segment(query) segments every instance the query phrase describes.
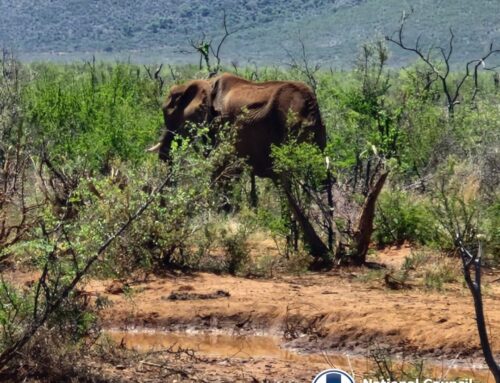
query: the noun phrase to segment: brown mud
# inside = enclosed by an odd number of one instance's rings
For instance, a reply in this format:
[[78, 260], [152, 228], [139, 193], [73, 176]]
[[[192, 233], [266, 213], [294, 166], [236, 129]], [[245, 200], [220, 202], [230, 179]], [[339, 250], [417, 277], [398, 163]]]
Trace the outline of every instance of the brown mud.
[[[184, 369], [192, 376], [179, 381], [249, 382], [280, 381], [310, 382], [315, 374], [325, 368], [338, 367], [354, 373], [360, 382], [367, 372], [374, 371], [370, 350], [387, 350], [400, 362], [403, 355], [424, 359], [434, 378], [472, 377], [475, 382], [492, 382], [482, 360], [471, 297], [461, 282], [448, 283], [442, 291], [431, 291], [417, 286], [410, 289], [391, 290], [385, 285], [383, 276], [367, 281], [361, 277], [371, 270], [353, 268], [336, 270], [324, 273], [309, 273], [299, 276], [280, 276], [270, 279], [250, 279], [201, 273], [189, 275], [151, 276], [124, 281], [90, 280], [82, 289], [92, 297], [104, 299], [107, 303], [101, 311], [101, 322], [109, 337], [123, 348], [143, 352], [177, 348], [193, 350], [202, 359], [172, 359], [171, 364]], [[484, 277], [485, 289], [484, 304], [493, 348], [500, 351], [500, 285], [497, 272], [488, 271]], [[147, 381], [148, 372], [158, 368], [157, 362], [141, 361], [115, 372], [136, 381]], [[385, 250], [377, 259], [390, 267], [399, 267], [409, 253], [409, 248]], [[10, 278], [19, 283], [29, 283], [34, 277], [24, 273], [11, 273]], [[134, 380], [139, 368], [142, 378]]]
[[[219, 360], [237, 360], [248, 361], [265, 360], [276, 363], [276, 366], [305, 366], [303, 373], [307, 375], [307, 370], [317, 372], [330, 368], [337, 368], [346, 371], [359, 379], [373, 371], [373, 362], [370, 358], [345, 352], [329, 353], [303, 353], [299, 350], [283, 347], [283, 341], [279, 336], [259, 335], [232, 335], [221, 332], [213, 332], [209, 333], [192, 331], [180, 332], [161, 332], [149, 330], [135, 330], [131, 331], [115, 330], [108, 330], [105, 335], [117, 344], [140, 353], [154, 352], [167, 349], [173, 351], [185, 349], [192, 350], [199, 356], [215, 358]], [[425, 361], [426, 369], [434, 378], [445, 379], [464, 378], [468, 377], [480, 381], [488, 381], [489, 374], [482, 364], [471, 361], [427, 358]], [[399, 358], [395, 358], [394, 362], [398, 364], [405, 363]], [[411, 360], [406, 363], [415, 363]], [[282, 376], [286, 378], [286, 373]]]

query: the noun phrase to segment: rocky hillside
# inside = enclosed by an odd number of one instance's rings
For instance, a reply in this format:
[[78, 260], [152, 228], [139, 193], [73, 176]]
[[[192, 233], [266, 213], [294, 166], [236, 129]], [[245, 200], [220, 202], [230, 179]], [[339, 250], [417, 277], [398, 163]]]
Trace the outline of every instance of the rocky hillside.
[[[181, 62], [195, 59], [184, 52], [189, 48], [188, 38], [197, 39], [204, 33], [208, 36], [218, 37], [222, 30], [221, 24], [223, 11], [227, 12], [229, 28], [243, 28], [230, 38], [224, 48], [224, 59], [238, 61], [243, 65], [250, 62], [281, 64], [286, 60], [285, 48], [293, 51], [298, 48], [299, 33], [306, 44], [310, 57], [327, 65], [351, 66], [360, 45], [368, 40], [381, 37], [397, 29], [401, 12], [413, 8], [414, 12], [408, 31], [408, 38], [414, 38], [422, 31], [427, 41], [439, 42], [447, 37], [448, 28], [452, 27], [456, 35], [458, 59], [463, 60], [482, 53], [491, 40], [497, 40], [500, 46], [500, 3], [496, 0], [478, 0], [473, 3], [469, 0], [420, 0], [416, 1], [386, 0], [210, 0], [150, 0], [146, 2], [126, 0], [2, 0], [0, 4], [0, 46], [14, 49], [25, 59], [74, 59], [95, 54], [109, 58], [130, 58], [137, 61], [164, 61]], [[406, 58], [395, 49], [392, 63], [402, 63]]]

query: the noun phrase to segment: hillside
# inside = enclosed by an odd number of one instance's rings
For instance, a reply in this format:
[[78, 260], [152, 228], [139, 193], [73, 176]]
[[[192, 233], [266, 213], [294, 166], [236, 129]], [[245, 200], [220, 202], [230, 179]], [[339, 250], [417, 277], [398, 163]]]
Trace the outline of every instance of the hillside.
[[[3, 0], [0, 4], [0, 46], [12, 48], [22, 57], [29, 60], [47, 59], [68, 60], [89, 56], [94, 53], [103, 58], [129, 58], [135, 61], [159, 61], [182, 62], [196, 59], [184, 53], [189, 47], [188, 38], [196, 39], [204, 32], [209, 36], [216, 36], [221, 33], [222, 12], [226, 10], [230, 27], [242, 29], [228, 40], [223, 57], [244, 64], [251, 62], [281, 64], [288, 59], [284, 49], [297, 50], [299, 32], [305, 43], [311, 58], [328, 65], [351, 66], [360, 45], [370, 39], [380, 37], [397, 29], [401, 12], [413, 7], [414, 13], [408, 31], [409, 38], [423, 32], [426, 40], [436, 42], [447, 37], [448, 28], [452, 27], [456, 35], [458, 60], [463, 60], [482, 53], [490, 41], [497, 40], [500, 45], [499, 0], [477, 0], [472, 8], [470, 0], [439, 1], [433, 0], [406, 1], [394, 0], [219, 0], [209, 2], [198, 0], [189, 1], [151, 0], [146, 3], [128, 0]], [[396, 50], [393, 63], [399, 64], [404, 57]]]

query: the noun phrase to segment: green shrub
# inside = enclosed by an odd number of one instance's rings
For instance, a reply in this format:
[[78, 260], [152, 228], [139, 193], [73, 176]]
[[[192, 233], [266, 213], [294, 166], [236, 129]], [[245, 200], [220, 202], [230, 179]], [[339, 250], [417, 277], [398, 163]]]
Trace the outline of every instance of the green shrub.
[[401, 268], [404, 271], [417, 270], [426, 264], [431, 260], [433, 255], [430, 251], [419, 250], [417, 251], [412, 251], [410, 255], [405, 258]]
[[272, 150], [272, 155], [274, 163], [274, 168], [277, 173], [286, 174], [293, 181], [300, 181], [311, 188], [318, 189], [323, 184], [326, 179], [327, 173], [324, 156], [320, 149], [314, 144], [306, 143], [298, 143], [291, 139], [291, 142], [278, 147], [274, 146]]
[[291, 252], [288, 257], [284, 261], [284, 267], [288, 272], [293, 274], [300, 275], [306, 273], [310, 269], [310, 265], [312, 264], [314, 260], [312, 256], [308, 252], [303, 250], [302, 248], [297, 251]]
[[[201, 138], [207, 130], [200, 126], [194, 137], [181, 140], [172, 148], [172, 162], [168, 169], [155, 158], [143, 163], [142, 168], [135, 169], [124, 164], [116, 164], [120, 174], [117, 180], [110, 177], [103, 177], [90, 179], [98, 194], [92, 193], [84, 183], [74, 198], [85, 206], [81, 211], [78, 218], [79, 229], [87, 232], [80, 238], [98, 238], [114, 229], [116, 225], [124, 221], [144, 203], [150, 193], [167, 175], [171, 180], [161, 195], [156, 196], [156, 201], [131, 227], [126, 235], [119, 238], [108, 253], [108, 264], [115, 272], [126, 273], [138, 268], [181, 266], [194, 266], [202, 251], [207, 251], [214, 239], [210, 239], [210, 225], [217, 216], [220, 201], [219, 194], [215, 192], [213, 176], [215, 169], [219, 169], [221, 161], [232, 153], [231, 142], [219, 146], [210, 152], [208, 157], [203, 156], [205, 145]], [[195, 238], [202, 232], [208, 235], [205, 242], [196, 246]]]
[[162, 120], [154, 83], [137, 67], [127, 64], [103, 65], [67, 66], [41, 65], [34, 67], [36, 75], [25, 88], [23, 94], [23, 103], [32, 134], [36, 137], [37, 147], [44, 150], [55, 164], [69, 173], [76, 167], [91, 170], [109, 169], [110, 161], [117, 158], [134, 164], [145, 157], [144, 149], [158, 137]]
[[227, 261], [227, 269], [230, 274], [235, 275], [243, 270], [243, 269], [248, 263], [250, 259], [250, 254], [247, 242], [247, 235], [243, 230], [239, 230], [235, 233], [223, 232], [221, 241], [223, 245]]
[[485, 256], [496, 264], [500, 263], [500, 196], [497, 196], [497, 199], [489, 206], [484, 209], [484, 214], [482, 222], [482, 228], [485, 238]]
[[[299, 206], [303, 214], [310, 223], [315, 225], [317, 234], [326, 238], [328, 225], [326, 222], [329, 216], [327, 212], [328, 208], [324, 202], [322, 196], [327, 178], [327, 168], [325, 162], [325, 155], [315, 144], [307, 143], [298, 143], [292, 139], [290, 142], [279, 147], [272, 147], [273, 166], [276, 173], [284, 175], [290, 185], [291, 196]], [[288, 200], [284, 192], [280, 195], [281, 207], [283, 214], [280, 218], [271, 219], [267, 218], [267, 222], [275, 233], [290, 233], [292, 226], [290, 218], [291, 213]]]
[[424, 278], [424, 284], [426, 288], [434, 290], [443, 290], [444, 284], [458, 281], [460, 277], [459, 267], [457, 267], [458, 260], [454, 260], [450, 262], [444, 262], [433, 264], [429, 269], [425, 271]]
[[399, 190], [390, 190], [382, 192], [379, 198], [376, 216], [375, 217], [375, 228], [374, 238], [379, 246], [385, 246], [391, 244], [400, 245], [406, 241], [413, 243], [424, 245], [430, 245], [440, 240], [437, 231], [437, 223], [432, 213], [430, 205], [428, 201], [422, 197], [412, 193]]
[[253, 266], [253, 270], [256, 275], [261, 276], [268, 278], [273, 278], [278, 270], [280, 262], [280, 258], [270, 254], [266, 254], [261, 256], [256, 259]]
[[425, 248], [412, 251], [410, 256], [406, 257], [402, 266], [400, 272], [414, 279], [421, 280], [424, 288], [432, 290], [443, 290], [446, 284], [456, 282], [462, 279], [461, 268], [461, 263], [459, 259], [448, 256], [435, 250]]
[[0, 352], [4, 350], [15, 342], [21, 332], [28, 326], [29, 316], [32, 310], [33, 301], [29, 291], [21, 291], [15, 288], [1, 278], [0, 283], [0, 326], [2, 330], [0, 333]]

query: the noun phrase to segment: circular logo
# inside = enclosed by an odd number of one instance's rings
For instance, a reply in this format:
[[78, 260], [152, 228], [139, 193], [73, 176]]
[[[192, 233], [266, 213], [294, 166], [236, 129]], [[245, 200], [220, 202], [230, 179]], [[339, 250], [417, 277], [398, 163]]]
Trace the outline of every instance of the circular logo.
[[312, 383], [355, 383], [353, 378], [348, 374], [342, 370], [334, 369], [329, 369], [321, 372], [315, 377]]

